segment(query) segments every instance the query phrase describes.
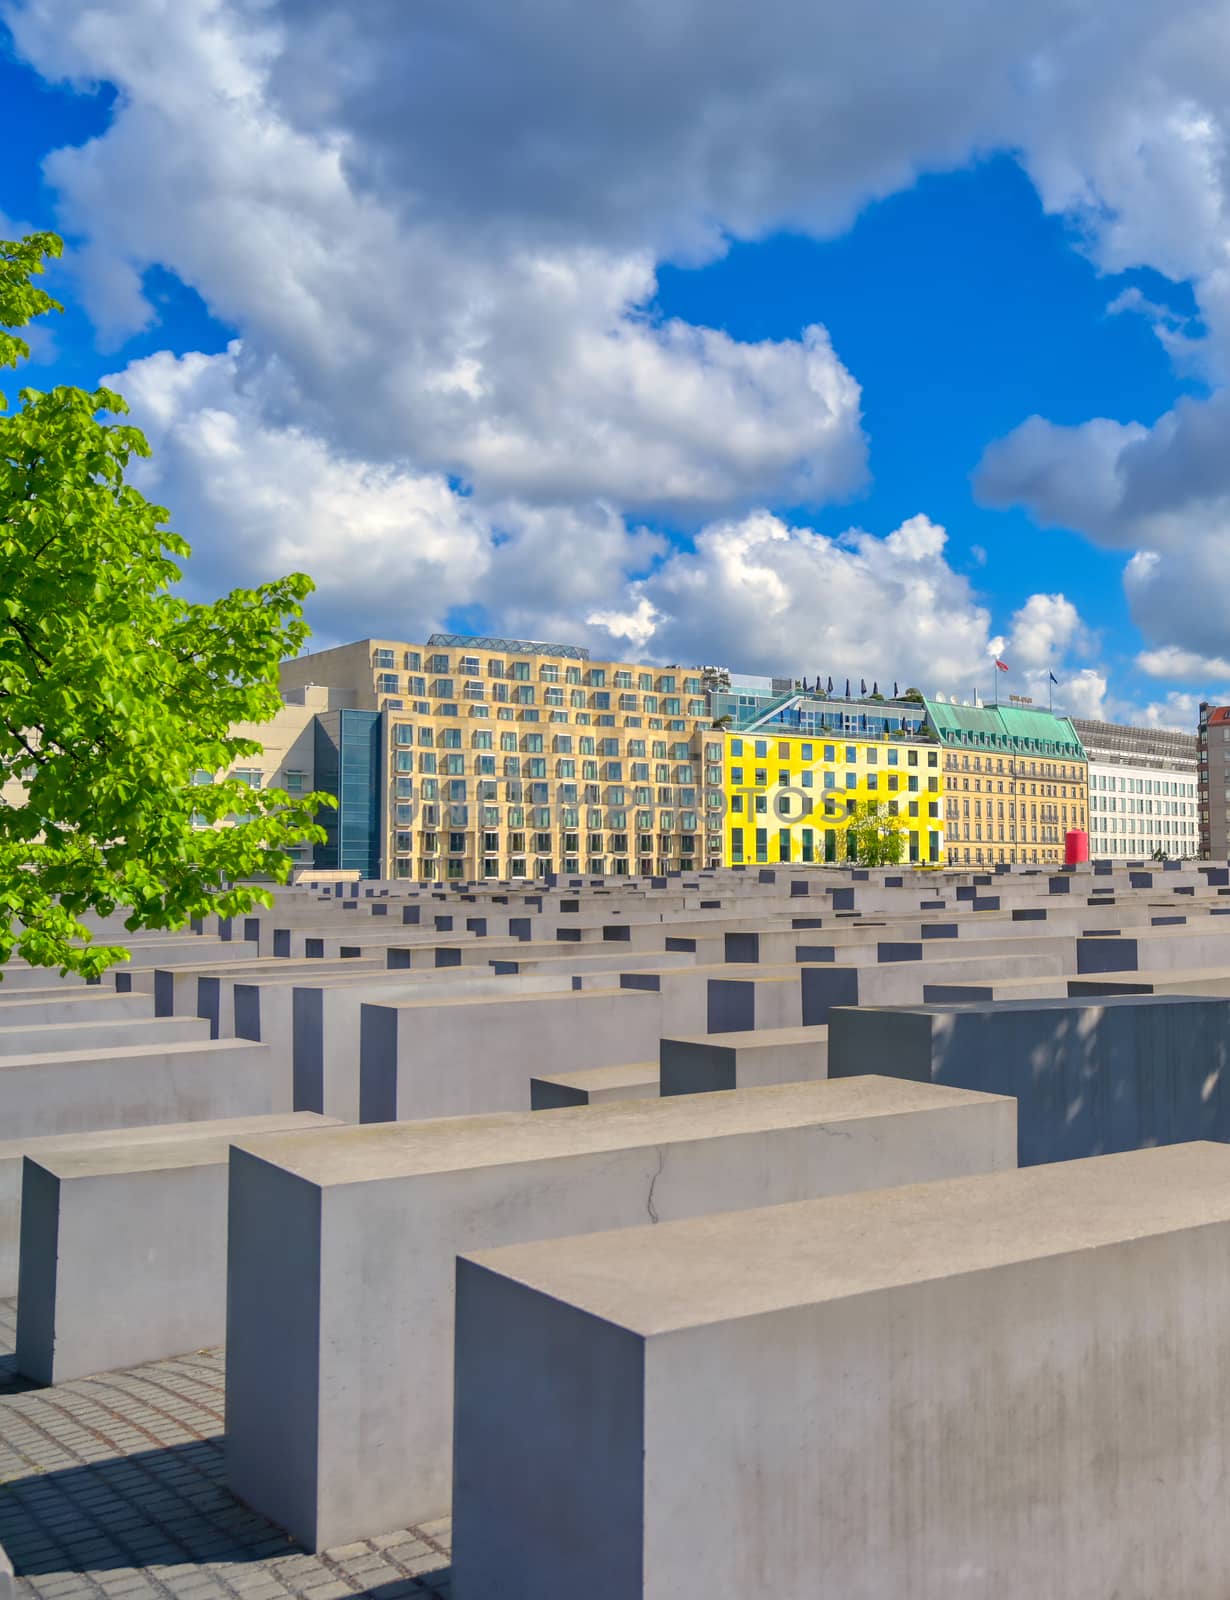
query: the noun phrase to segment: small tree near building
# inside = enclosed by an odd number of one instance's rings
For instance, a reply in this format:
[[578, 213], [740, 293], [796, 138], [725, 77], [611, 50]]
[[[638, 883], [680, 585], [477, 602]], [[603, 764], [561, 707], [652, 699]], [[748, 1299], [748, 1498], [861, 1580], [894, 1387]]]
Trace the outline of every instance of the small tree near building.
[[[127, 929], [177, 928], [209, 911], [231, 916], [273, 901], [269, 893], [237, 882], [258, 875], [285, 882], [293, 862], [288, 846], [325, 837], [313, 819], [325, 796], [252, 789], [234, 778], [194, 787], [197, 772], [226, 773], [239, 758], [260, 754], [260, 743], [231, 735], [235, 723], [268, 721], [279, 709], [278, 662], [298, 651], [308, 634], [300, 605], [314, 586], [299, 573], [201, 605], [172, 592], [190, 547], [164, 526], [168, 514], [123, 481], [131, 458], [151, 453], [142, 433], [121, 421], [126, 404], [114, 391], [57, 387], [46, 393], [24, 387], [13, 410], [0, 392], [0, 790], [0, 969], [14, 953], [34, 964], [95, 977], [127, 952], [95, 943], [81, 917], [124, 911]], [[30, 351], [15, 331], [59, 305], [34, 282], [62, 245], [52, 233], [0, 243], [0, 366], [17, 367]]]
[[901, 861], [905, 850], [906, 825], [901, 817], [890, 812], [887, 803], [870, 801], [857, 802], [847, 821], [847, 858], [863, 866], [895, 865]]

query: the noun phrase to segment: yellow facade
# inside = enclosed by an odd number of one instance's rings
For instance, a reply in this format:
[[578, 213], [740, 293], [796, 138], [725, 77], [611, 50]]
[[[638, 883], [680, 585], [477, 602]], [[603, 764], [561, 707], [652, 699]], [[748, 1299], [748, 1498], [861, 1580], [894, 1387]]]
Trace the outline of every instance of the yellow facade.
[[935, 744], [917, 740], [870, 740], [839, 736], [819, 738], [757, 731], [751, 734], [727, 733], [724, 737], [725, 861], [727, 865], [848, 861], [849, 816], [859, 803], [881, 804], [904, 825], [902, 861], [936, 865], [944, 861], [944, 800], [941, 752]]

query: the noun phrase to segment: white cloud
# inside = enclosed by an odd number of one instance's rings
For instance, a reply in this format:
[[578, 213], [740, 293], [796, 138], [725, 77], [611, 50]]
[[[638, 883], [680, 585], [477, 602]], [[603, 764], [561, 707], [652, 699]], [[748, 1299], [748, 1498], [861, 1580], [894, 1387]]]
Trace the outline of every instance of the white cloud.
[[1133, 619], [1155, 651], [1180, 649], [1210, 658], [1230, 658], [1230, 471], [1230, 390], [1220, 390], [1207, 401], [1183, 400], [1150, 427], [1098, 419], [1066, 429], [1034, 417], [986, 451], [974, 483], [984, 504], [1023, 504], [1042, 526], [1074, 528], [1105, 547], [1133, 552], [1123, 570], [1123, 586]]
[[1142, 652], [1136, 656], [1136, 666], [1151, 677], [1189, 682], [1230, 681], [1230, 661], [1219, 658], [1210, 658], [1178, 646], [1168, 646], [1155, 650]]
[[947, 563], [945, 531], [924, 517], [913, 517], [883, 539], [857, 529], [834, 539], [761, 510], [741, 518], [713, 523], [697, 534], [693, 549], [673, 553], [645, 578], [630, 585], [628, 605], [603, 623], [616, 637], [630, 637], [633, 627], [659, 660], [719, 661], [736, 669], [769, 673], [790, 669], [803, 673], [892, 683], [956, 689], [986, 684], [990, 617], [965, 579]]
[[1062, 594], [1033, 594], [1012, 619], [1010, 638], [1005, 647], [1010, 653], [1014, 662], [1027, 672], [1049, 672], [1062, 660], [1066, 652], [1074, 647], [1087, 649], [1086, 632], [1075, 605]]
[[[319, 584], [308, 610], [320, 645], [371, 632], [416, 638], [444, 624], [451, 608], [481, 606], [511, 634], [577, 640], [614, 655], [641, 654], [662, 661], [717, 660], [741, 670], [822, 672], [966, 693], [989, 685], [990, 616], [965, 578], [948, 565], [945, 530], [919, 515], [883, 538], [855, 529], [833, 538], [761, 511], [705, 525], [688, 549], [671, 548], [660, 535], [630, 524], [610, 506], [545, 507], [457, 494], [444, 477], [350, 460], [301, 427], [268, 423], [238, 342], [220, 356], [146, 357], [106, 381], [125, 393], [155, 452], [134, 476], [146, 494], [184, 510], [171, 521], [198, 551], [189, 568], [192, 590], [208, 594], [229, 583], [254, 584], [290, 569], [308, 570]], [[1058, 667], [1088, 636], [1074, 607], [1061, 595], [1035, 595], [1013, 617], [1011, 639], [1021, 669]]]
[[[155, 0], [119, 0], [103, 13], [58, 0], [31, 0], [12, 19], [16, 39], [43, 71], [109, 76], [124, 92], [104, 136], [51, 157], [46, 166], [71, 226], [88, 237], [80, 261], [83, 293], [103, 328], [117, 334], [151, 322], [139, 275], [151, 263], [164, 263], [200, 292], [217, 315], [243, 330], [245, 363], [269, 379], [252, 391], [297, 414], [345, 451], [377, 461], [410, 458], [422, 469], [461, 475], [483, 493], [569, 503], [598, 496], [631, 508], [695, 511], [782, 496], [797, 502], [845, 496], [866, 476], [859, 390], [818, 325], [789, 341], [737, 342], [722, 331], [653, 318], [654, 254], [643, 239], [614, 245], [583, 231], [495, 229], [485, 213], [452, 214], [443, 192], [426, 198], [413, 187], [446, 131], [437, 124], [410, 170], [391, 171], [384, 185], [364, 183], [358, 129], [290, 118], [307, 85], [291, 81], [297, 68], [314, 74], [313, 95], [341, 89], [339, 60], [304, 61], [299, 16], [285, 29], [272, 7], [185, 0], [170, 11]], [[371, 65], [387, 75], [398, 49], [388, 38]]]
[[1168, 729], [1195, 734], [1199, 720], [1199, 706], [1202, 699], [1218, 705], [1230, 702], [1230, 688], [1223, 688], [1199, 694], [1176, 690], [1170, 691], [1162, 700], [1139, 702], [1117, 699], [1113, 699], [1108, 703], [1107, 718], [1128, 725]]
[[317, 580], [318, 594], [310, 604], [314, 625], [329, 639], [379, 629], [380, 624], [412, 636], [437, 624], [451, 605], [468, 599], [492, 562], [489, 528], [466, 499], [453, 493], [444, 478], [349, 460], [301, 428], [271, 426], [243, 385], [238, 344], [224, 355], [150, 356], [104, 381], [123, 392], [154, 449], [152, 461], [139, 464], [132, 478], [151, 498], [175, 508], [170, 522], [195, 548], [188, 572], [192, 592], [209, 595], [224, 586], [257, 584], [291, 570], [306, 570]]
[[[159, 441], [156, 473], [210, 580], [239, 581], [258, 567], [307, 564], [322, 582], [318, 615], [342, 634], [396, 613], [402, 629], [457, 604], [485, 604], [520, 632], [593, 632], [679, 657], [729, 651], [735, 664], [780, 666], [806, 654], [862, 656], [869, 674], [959, 679], [984, 670], [991, 622], [924, 517], [882, 539], [856, 532], [834, 541], [753, 508], [841, 500], [866, 479], [860, 388], [818, 323], [788, 340], [751, 343], [653, 314], [658, 264], [703, 258], [784, 225], [818, 235], [840, 232], [869, 200], [994, 149], [1015, 150], [1049, 210], [1074, 219], [1090, 257], [1109, 272], [1144, 263], [1192, 283], [1200, 319], [1190, 326], [1140, 296], [1111, 303], [1149, 316], [1175, 358], [1219, 380], [1230, 369], [1229, 0], [1043, 1], [1021, 8], [954, 0], [939, 11], [888, 0], [812, 13], [792, 0], [760, 0], [753, 27], [739, 0], [657, 0], [653, 6], [525, 0], [475, 7], [444, 0], [98, 0], [16, 0], [7, 11], [18, 47], [45, 75], [114, 81], [121, 92], [105, 134], [48, 162], [93, 315], [113, 337], [153, 321], [142, 274], [160, 263], [194, 287], [243, 342], [224, 357], [150, 358], [121, 377]], [[1126, 594], [1150, 645], [1230, 659], [1230, 581], [1219, 553], [1230, 530], [1229, 406], [1223, 392], [1147, 426], [1098, 419], [1068, 430], [1035, 417], [986, 453], [980, 492], [1129, 553]], [[1062, 597], [1034, 596], [1007, 629], [1026, 681], [1072, 654], [1067, 691], [1094, 705], [1106, 686]], [[694, 548], [671, 553], [636, 520], [663, 516], [700, 528]]]

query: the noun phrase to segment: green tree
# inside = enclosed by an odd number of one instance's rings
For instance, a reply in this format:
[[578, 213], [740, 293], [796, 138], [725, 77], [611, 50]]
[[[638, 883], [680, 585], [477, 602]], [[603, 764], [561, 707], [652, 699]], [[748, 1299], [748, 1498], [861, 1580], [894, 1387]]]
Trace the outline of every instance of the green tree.
[[[126, 928], [177, 928], [209, 910], [230, 916], [272, 901], [270, 893], [238, 882], [259, 874], [283, 883], [291, 870], [290, 844], [324, 837], [312, 819], [326, 796], [252, 790], [234, 778], [196, 787], [198, 773], [224, 774], [238, 758], [260, 754], [261, 743], [232, 733], [235, 723], [266, 721], [279, 710], [278, 663], [308, 637], [300, 604], [314, 586], [299, 573], [201, 605], [172, 592], [190, 547], [164, 526], [169, 514], [123, 481], [131, 459], [151, 452], [137, 428], [103, 418], [126, 414], [125, 401], [111, 390], [58, 387], [47, 393], [23, 387], [14, 411], [0, 392], [0, 968], [15, 953], [31, 963], [94, 977], [128, 952], [94, 942], [82, 916], [126, 911]], [[30, 351], [15, 330], [60, 305], [34, 282], [62, 244], [54, 234], [0, 242], [0, 366], [17, 367]]]
[[891, 812], [886, 803], [867, 800], [856, 803], [846, 823], [847, 858], [863, 866], [895, 865], [901, 861], [905, 843], [906, 825], [901, 817]]

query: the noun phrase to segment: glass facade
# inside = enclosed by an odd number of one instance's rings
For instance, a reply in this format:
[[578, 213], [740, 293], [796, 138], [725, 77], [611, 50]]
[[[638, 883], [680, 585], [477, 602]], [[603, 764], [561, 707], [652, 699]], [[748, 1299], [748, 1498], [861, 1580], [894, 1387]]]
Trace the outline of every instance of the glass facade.
[[344, 709], [319, 715], [315, 722], [315, 759], [316, 787], [337, 797], [338, 809], [323, 808], [316, 818], [327, 834], [326, 841], [316, 847], [314, 863], [318, 868], [357, 870], [363, 878], [381, 877], [382, 822], [380, 812], [382, 792], [383, 715], [378, 712]]
[[892, 736], [918, 736], [926, 724], [926, 707], [916, 702], [819, 696], [795, 690], [783, 695], [740, 688], [712, 694], [713, 718], [728, 718], [731, 730], [765, 729], [808, 736], [826, 732], [855, 735], [869, 739], [881, 739]]

